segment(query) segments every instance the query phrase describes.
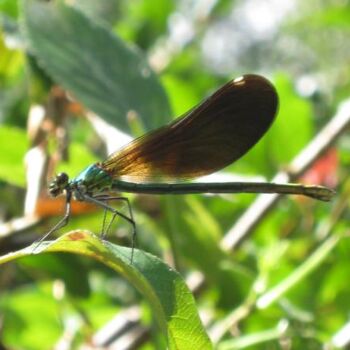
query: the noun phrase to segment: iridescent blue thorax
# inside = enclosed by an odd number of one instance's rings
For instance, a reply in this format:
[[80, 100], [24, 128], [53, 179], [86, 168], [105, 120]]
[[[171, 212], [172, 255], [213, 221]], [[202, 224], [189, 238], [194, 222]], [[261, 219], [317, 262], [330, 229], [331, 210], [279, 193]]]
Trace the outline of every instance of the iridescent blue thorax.
[[108, 191], [111, 187], [112, 183], [112, 179], [110, 175], [96, 164], [94, 164], [89, 166], [84, 170], [75, 178], [70, 181], [68, 185], [76, 199], [83, 200], [82, 195], [87, 195], [92, 196], [96, 194], [104, 191]]

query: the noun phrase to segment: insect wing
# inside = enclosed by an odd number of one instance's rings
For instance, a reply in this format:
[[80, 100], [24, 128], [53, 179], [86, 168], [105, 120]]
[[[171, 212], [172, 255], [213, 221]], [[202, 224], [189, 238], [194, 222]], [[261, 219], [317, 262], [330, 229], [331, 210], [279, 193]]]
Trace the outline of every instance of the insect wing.
[[144, 135], [134, 140], [119, 151], [113, 154], [100, 165], [114, 178], [137, 183], [161, 181], [179, 181], [194, 178], [212, 173], [232, 163], [246, 153], [266, 132], [274, 120], [278, 106], [278, 96], [272, 84], [263, 77], [255, 75], [247, 75], [231, 81], [222, 87], [202, 103], [169, 124]]

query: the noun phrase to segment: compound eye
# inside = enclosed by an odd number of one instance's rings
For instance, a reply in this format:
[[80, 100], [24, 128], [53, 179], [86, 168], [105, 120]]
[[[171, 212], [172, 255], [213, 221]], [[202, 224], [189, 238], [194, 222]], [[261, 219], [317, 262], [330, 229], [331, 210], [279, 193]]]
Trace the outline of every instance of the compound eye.
[[49, 192], [51, 196], [55, 197], [62, 193], [67, 186], [69, 181], [69, 178], [67, 174], [65, 173], [59, 173], [49, 186]]
[[69, 178], [67, 174], [65, 173], [60, 173], [58, 174], [57, 175], [55, 181], [58, 186], [62, 186], [68, 184]]

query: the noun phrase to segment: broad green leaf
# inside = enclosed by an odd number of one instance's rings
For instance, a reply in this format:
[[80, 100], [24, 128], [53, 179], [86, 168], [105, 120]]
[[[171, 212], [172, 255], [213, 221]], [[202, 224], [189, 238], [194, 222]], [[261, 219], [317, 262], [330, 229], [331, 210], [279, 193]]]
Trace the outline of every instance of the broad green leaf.
[[169, 119], [170, 109], [166, 95], [156, 76], [149, 67], [145, 58], [136, 48], [127, 45], [109, 30], [85, 15], [74, 7], [66, 6], [60, 1], [42, 2], [35, 0], [26, 0], [22, 2], [23, 33], [28, 42], [30, 51], [37, 57], [39, 63], [54, 80], [72, 93], [81, 102], [111, 124], [127, 132], [129, 131], [127, 116], [136, 114], [148, 129], [162, 124]]
[[[179, 349], [203, 350], [213, 348], [198, 316], [194, 299], [184, 281], [179, 274], [157, 258], [140, 250], [135, 249], [133, 263], [130, 265], [131, 248], [121, 247], [99, 239], [94, 235], [86, 231], [72, 231], [51, 242], [44, 242], [36, 249], [37, 253], [66, 252], [87, 256], [97, 260], [113, 269], [122, 275], [142, 293], [153, 308], [155, 317], [163, 333], [166, 337], [169, 345], [169, 349]], [[23, 249], [0, 258], [0, 264], [25, 256], [33, 254], [33, 246]]]

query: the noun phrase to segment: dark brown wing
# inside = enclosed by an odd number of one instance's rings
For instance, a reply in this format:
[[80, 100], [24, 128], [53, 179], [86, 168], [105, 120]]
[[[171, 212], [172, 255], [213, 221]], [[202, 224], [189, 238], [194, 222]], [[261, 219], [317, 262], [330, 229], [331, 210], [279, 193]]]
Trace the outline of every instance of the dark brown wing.
[[255, 75], [245, 75], [226, 84], [206, 100], [180, 118], [167, 125], [134, 140], [119, 151], [112, 154], [100, 165], [114, 178], [133, 182], [172, 181], [189, 179], [212, 173], [228, 165], [242, 156], [261, 138], [270, 126], [277, 112], [278, 96], [272, 84], [263, 77]]

